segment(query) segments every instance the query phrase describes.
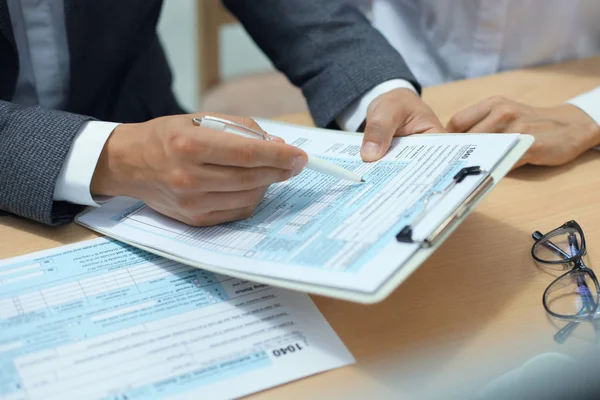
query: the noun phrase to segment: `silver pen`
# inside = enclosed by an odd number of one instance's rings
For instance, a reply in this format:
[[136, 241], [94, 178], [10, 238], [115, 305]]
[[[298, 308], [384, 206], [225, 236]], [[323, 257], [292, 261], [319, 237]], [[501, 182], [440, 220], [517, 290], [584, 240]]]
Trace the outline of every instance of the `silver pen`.
[[[231, 133], [250, 138], [272, 141], [273, 137], [267, 134], [229, 120], [207, 115], [202, 118], [193, 118], [194, 124], [211, 129]], [[360, 183], [366, 182], [360, 176], [337, 165], [317, 157], [308, 155], [308, 161], [306, 167], [315, 171], [342, 179]]]

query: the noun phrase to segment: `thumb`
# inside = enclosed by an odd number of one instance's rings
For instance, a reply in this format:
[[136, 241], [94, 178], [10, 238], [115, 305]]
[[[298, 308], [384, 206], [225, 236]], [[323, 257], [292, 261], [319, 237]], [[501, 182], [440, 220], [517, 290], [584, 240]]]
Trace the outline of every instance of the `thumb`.
[[396, 132], [400, 119], [398, 114], [397, 106], [391, 102], [386, 102], [384, 97], [378, 97], [370, 105], [368, 109], [366, 122], [361, 150], [361, 156], [364, 161], [369, 162], [378, 160], [385, 155]]
[[447, 133], [447, 131], [433, 111], [426, 105], [422, 103], [418, 111], [415, 111], [413, 116], [411, 116], [410, 120], [399, 132], [398, 136], [402, 135], [402, 136], [411, 134], [426, 133]]
[[364, 161], [375, 161], [383, 157], [389, 148], [393, 136], [401, 136], [418, 133], [444, 133], [445, 129], [435, 114], [414, 92], [404, 88], [393, 90], [378, 97], [369, 105], [361, 152], [361, 156]]

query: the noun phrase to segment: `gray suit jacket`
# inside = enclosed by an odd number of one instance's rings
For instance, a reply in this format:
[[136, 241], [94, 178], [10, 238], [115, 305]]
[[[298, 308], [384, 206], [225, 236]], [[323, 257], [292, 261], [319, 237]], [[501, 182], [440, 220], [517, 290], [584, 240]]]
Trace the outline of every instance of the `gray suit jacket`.
[[[65, 111], [50, 110], [39, 107], [24, 107], [11, 103], [17, 79], [18, 61], [6, 0], [0, 0], [0, 210], [53, 225], [70, 221], [82, 207], [52, 200], [56, 180], [74, 137], [86, 121], [98, 119], [122, 122], [138, 122], [164, 115], [183, 113], [171, 92], [171, 74], [156, 32], [156, 26], [162, 4], [162, 0], [65, 0], [65, 12], [70, 55], [70, 92]], [[377, 31], [373, 29], [358, 10], [340, 0], [224, 0], [225, 4], [239, 19], [276, 66], [303, 90], [317, 125], [335, 127], [335, 119], [343, 109], [371, 88], [384, 81], [395, 78], [414, 79], [402, 59]]]

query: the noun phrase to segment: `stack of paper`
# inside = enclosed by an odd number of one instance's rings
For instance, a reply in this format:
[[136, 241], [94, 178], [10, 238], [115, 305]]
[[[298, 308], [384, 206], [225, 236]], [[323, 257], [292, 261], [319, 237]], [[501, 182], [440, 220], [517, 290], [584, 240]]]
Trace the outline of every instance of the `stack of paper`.
[[310, 375], [352, 363], [353, 358], [307, 295], [282, 290], [209, 272], [177, 263], [113, 241], [98, 239], [0, 262], [0, 398], [7, 400], [99, 399], [126, 400], [155, 398], [226, 399], [245, 395]]
[[420, 248], [418, 243], [400, 243], [395, 239], [399, 231], [421, 213], [427, 203], [426, 215], [415, 229], [415, 237], [424, 237], [432, 231], [465, 201], [482, 182], [484, 175], [470, 176], [442, 197], [426, 200], [429, 195], [446, 187], [461, 168], [476, 165], [489, 173], [502, 164], [502, 171], [495, 174], [497, 180], [516, 162], [528, 146], [523, 146], [511, 153], [519, 141], [519, 135], [416, 135], [394, 140], [393, 147], [383, 159], [376, 163], [362, 163], [359, 154], [362, 137], [323, 130], [298, 127], [261, 121], [265, 129], [312, 154], [336, 163], [364, 177], [366, 183], [356, 184], [309, 170], [283, 183], [272, 185], [252, 216], [247, 220], [205, 228], [194, 228], [161, 215], [135, 199], [117, 197], [100, 208], [80, 216], [77, 222], [107, 235], [170, 258], [215, 272], [303, 291], [355, 300], [380, 300], [391, 288], [378, 296], [373, 295], [394, 276], [398, 283], [416, 268], [415, 264], [403, 269]]

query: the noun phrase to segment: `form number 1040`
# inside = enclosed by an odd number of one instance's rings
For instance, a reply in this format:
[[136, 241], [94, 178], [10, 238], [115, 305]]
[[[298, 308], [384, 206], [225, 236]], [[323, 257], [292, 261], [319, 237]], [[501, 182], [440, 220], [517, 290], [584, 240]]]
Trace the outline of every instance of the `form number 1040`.
[[279, 357], [301, 351], [305, 348], [298, 343], [293, 343], [295, 344], [291, 344], [286, 347], [276, 348], [278, 349], [273, 349], [272, 352], [273, 356], [278, 357]]

